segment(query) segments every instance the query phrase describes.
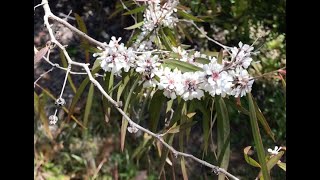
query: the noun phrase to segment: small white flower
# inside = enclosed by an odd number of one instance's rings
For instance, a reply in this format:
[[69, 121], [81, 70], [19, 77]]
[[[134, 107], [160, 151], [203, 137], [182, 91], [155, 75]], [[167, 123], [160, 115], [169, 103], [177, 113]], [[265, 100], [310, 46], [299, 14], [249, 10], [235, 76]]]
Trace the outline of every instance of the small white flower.
[[154, 79], [154, 76], [158, 73], [160, 64], [158, 61], [159, 59], [157, 55], [152, 56], [150, 51], [149, 53], [145, 53], [139, 56], [138, 55], [138, 60], [136, 63], [137, 67], [136, 68], [136, 72], [142, 74], [142, 81], [144, 82], [143, 87], [155, 87], [157, 83]]
[[56, 124], [57, 120], [58, 122], [58, 117], [55, 115], [50, 115], [49, 118], [49, 124], [52, 125]]
[[138, 128], [134, 127], [136, 126], [131, 125], [127, 127], [128, 132], [133, 133], [137, 133], [138, 132]]
[[206, 83], [203, 84], [203, 89], [208, 92], [209, 92], [210, 95], [214, 97], [216, 94], [225, 97], [226, 95], [231, 93], [231, 90], [233, 78], [225, 71], [223, 71], [223, 66], [219, 64], [215, 61], [216, 62], [212, 62], [203, 66], [204, 73], [206, 74], [207, 79]]
[[172, 73], [170, 69], [171, 68], [165, 67], [164, 70], [162, 69], [161, 68], [162, 74], [160, 77], [160, 82], [158, 83], [158, 87], [160, 90], [164, 90], [164, 95], [169, 98], [174, 99], [178, 96], [176, 95], [181, 95], [183, 92], [183, 88], [181, 80], [182, 80], [182, 76], [181, 72], [177, 69], [174, 69], [174, 71]]
[[281, 149], [281, 147], [275, 146], [274, 150], [273, 150], [270, 148], [268, 148], [268, 152], [272, 155], [277, 155]]
[[253, 47], [246, 44], [242, 45], [244, 44], [241, 42], [239, 42], [239, 48], [235, 47], [234, 46], [231, 50], [232, 54], [231, 55], [232, 59], [235, 59], [235, 62], [243, 66], [243, 68], [247, 69], [250, 64], [251, 64], [252, 60], [251, 56], [252, 52], [250, 52], [254, 49]]
[[234, 82], [234, 86], [232, 88], [231, 95], [233, 95], [236, 97], [241, 97], [246, 95], [246, 93], [251, 92], [252, 86], [254, 81], [249, 75], [247, 70], [243, 69], [240, 66], [236, 68], [235, 71], [229, 71], [229, 73], [233, 75]]
[[133, 62], [135, 61], [136, 57], [135, 53], [134, 53], [132, 48], [127, 49], [122, 42], [120, 45], [119, 42], [121, 39], [121, 37], [117, 39], [113, 36], [111, 40], [105, 50], [99, 53], [96, 53], [92, 56], [96, 57], [99, 56], [96, 60], [100, 59], [101, 60], [101, 64], [100, 64], [102, 69], [107, 72], [111, 72], [117, 75], [119, 75], [120, 74], [122, 69], [126, 72], [128, 72], [131, 66], [132, 68], [133, 66]]
[[204, 73], [200, 72], [187, 72], [182, 75], [182, 79], [183, 91], [182, 97], [185, 101], [190, 100], [191, 100], [194, 98], [196, 98], [200, 100], [204, 95], [204, 93], [202, 89], [201, 88], [202, 85], [201, 84], [204, 80]]

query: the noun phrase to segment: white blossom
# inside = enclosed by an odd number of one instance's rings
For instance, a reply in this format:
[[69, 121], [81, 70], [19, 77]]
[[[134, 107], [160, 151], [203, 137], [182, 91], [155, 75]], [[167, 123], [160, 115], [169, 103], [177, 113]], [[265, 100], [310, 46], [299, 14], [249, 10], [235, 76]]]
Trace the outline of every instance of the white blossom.
[[239, 67], [236, 68], [235, 71], [229, 71], [233, 76], [234, 82], [233, 82], [234, 84], [231, 91], [231, 95], [233, 95], [236, 97], [241, 97], [247, 95], [245, 94], [251, 92], [253, 82], [255, 81], [249, 76], [248, 71], [239, 66]]
[[[121, 37], [117, 39], [113, 36], [107, 47], [101, 52], [100, 53], [96, 53], [92, 56], [97, 57], [97, 60], [101, 60], [101, 64], [100, 64], [102, 69], [107, 72], [111, 72], [118, 75], [120, 74], [122, 69], [126, 72], [128, 72], [131, 67], [133, 66], [133, 62], [135, 61], [136, 57], [135, 53], [133, 53], [133, 49], [131, 48], [127, 49], [127, 47], [125, 47], [123, 43], [119, 44], [119, 42], [121, 39]], [[98, 49], [102, 50], [101, 48]]]
[[154, 78], [154, 76], [158, 73], [160, 64], [158, 61], [159, 59], [157, 55], [152, 56], [151, 52], [146, 52], [148, 53], [143, 53], [142, 55], [138, 56], [138, 59], [136, 63], [136, 72], [142, 74], [142, 81], [140, 81], [140, 83], [144, 82], [143, 87], [155, 87], [157, 83], [157, 82]]
[[215, 61], [208, 64], [204, 65], [203, 69], [206, 75], [207, 79], [207, 83], [204, 83], [203, 88], [205, 91], [209, 92], [209, 93], [211, 96], [220, 95], [223, 97], [227, 96], [226, 95], [231, 93], [231, 90], [233, 78], [225, 71], [223, 71], [223, 66], [222, 66]]
[[183, 92], [183, 88], [181, 80], [182, 80], [182, 76], [181, 71], [177, 70], [179, 69], [174, 69], [173, 73], [170, 68], [166, 67], [162, 70], [162, 74], [160, 77], [160, 82], [158, 83], [158, 87], [160, 90], [164, 90], [164, 95], [169, 98], [174, 99], [178, 96], [176, 95], [181, 95]]
[[275, 146], [274, 150], [273, 150], [270, 148], [268, 148], [268, 152], [272, 155], [277, 155], [281, 149], [281, 147]]
[[232, 54], [231, 55], [232, 59], [235, 59], [235, 62], [243, 66], [243, 68], [247, 69], [250, 64], [251, 64], [252, 60], [251, 56], [252, 52], [250, 52], [254, 49], [253, 47], [246, 44], [244, 44], [241, 42], [239, 42], [239, 48], [235, 47], [234, 46], [231, 50]]
[[203, 95], [204, 97], [204, 93], [202, 89], [201, 88], [201, 84], [204, 79], [204, 73], [200, 72], [187, 72], [182, 75], [182, 79], [183, 91], [182, 97], [185, 101], [190, 100], [191, 100], [194, 98], [196, 98], [200, 100]]

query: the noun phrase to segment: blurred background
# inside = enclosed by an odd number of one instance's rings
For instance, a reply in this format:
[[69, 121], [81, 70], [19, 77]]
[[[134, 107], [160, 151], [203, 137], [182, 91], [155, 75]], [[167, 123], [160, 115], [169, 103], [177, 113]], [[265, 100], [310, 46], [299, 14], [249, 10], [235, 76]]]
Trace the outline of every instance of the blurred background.
[[[137, 149], [144, 140], [143, 134], [127, 135], [124, 152], [120, 152], [120, 136], [121, 116], [116, 113], [106, 123], [107, 119], [102, 108], [101, 95], [94, 96], [86, 131], [72, 120], [66, 122], [67, 114], [62, 110], [58, 111], [59, 120], [56, 126], [49, 126], [45, 125], [47, 117], [55, 112], [55, 106], [52, 96], [56, 97], [60, 94], [65, 72], [56, 69], [42, 78], [38, 83], [43, 89], [35, 87], [34, 137], [35, 148], [34, 169], [35, 179], [65, 180], [70, 179], [100, 179], [104, 180], [115, 179], [135, 180], [150, 179], [158, 179], [160, 158], [155, 146], [147, 146], [137, 154]], [[252, 76], [258, 76], [286, 66], [286, 0], [179, 0], [184, 6], [189, 7], [194, 16], [202, 17], [206, 22], [196, 24], [206, 31], [208, 36], [228, 46], [236, 46], [239, 41], [248, 44], [255, 42], [254, 46], [260, 53], [254, 57], [254, 62], [249, 71]], [[106, 0], [102, 1], [94, 0], [53, 0], [48, 2], [53, 13], [58, 16], [64, 18], [72, 11], [67, 21], [78, 28], [74, 13], [78, 14], [84, 21], [88, 35], [102, 42], [109, 42], [111, 36], [122, 37], [122, 42], [126, 42], [130, 36], [130, 31], [122, 29], [134, 23], [131, 17], [121, 15], [127, 11], [122, 9], [121, 2], [114, 0]], [[265, 148], [272, 148], [276, 145], [286, 146], [286, 104], [285, 87], [281, 80], [278, 76], [266, 76], [256, 80], [253, 86], [252, 93], [256, 100], [275, 136], [276, 144], [265, 133], [261, 133]], [[231, 132], [231, 155], [228, 171], [238, 176], [242, 179], [254, 179], [260, 170], [247, 164], [243, 156], [243, 148], [254, 145], [248, 116], [241, 114], [235, 109], [229, 108]], [[86, 59], [86, 53], [80, 45], [81, 40], [66, 28], [55, 23], [53, 27], [59, 34], [59, 41], [68, 45], [67, 50], [74, 60], [81, 62], [88, 61], [93, 64], [94, 60], [91, 51]], [[196, 124], [192, 129], [192, 135], [185, 147], [185, 151], [212, 163], [213, 156], [211, 150], [215, 148], [214, 143], [210, 144], [209, 152], [204, 157], [202, 152], [203, 140], [201, 124]], [[191, 26], [186, 29], [191, 38], [186, 38], [184, 44], [191, 44], [193, 48], [202, 51], [220, 51], [219, 47], [206, 39], [195, 28]], [[47, 33], [43, 24], [43, 12], [42, 8], [36, 8], [34, 19], [34, 44], [37, 49], [44, 47], [48, 39]], [[206, 168], [186, 158], [189, 179], [216, 179], [217, 176], [212, 173]], [[183, 179], [179, 164], [173, 162], [172, 166], [166, 163], [165, 168], [166, 174], [160, 179]], [[89, 89], [88, 85], [76, 106], [74, 113], [74, 117], [79, 120], [83, 119], [86, 102], [86, 95]], [[34, 65], [34, 79], [52, 67], [43, 61]], [[285, 179], [285, 172], [276, 166], [271, 172], [272, 179]], [[68, 108], [74, 95], [73, 88], [67, 85], [66, 90], [63, 96], [67, 102]], [[59, 51], [54, 50], [50, 55], [50, 60], [63, 66]], [[84, 76], [71, 76], [74, 84], [77, 88], [84, 79]], [[178, 148], [178, 143], [174, 139], [173, 146]], [[48, 137], [47, 130], [51, 133], [53, 138]], [[41, 1], [34, 1], [35, 6]], [[142, 126], [148, 123], [141, 121]], [[216, 136], [214, 131], [211, 136]]]

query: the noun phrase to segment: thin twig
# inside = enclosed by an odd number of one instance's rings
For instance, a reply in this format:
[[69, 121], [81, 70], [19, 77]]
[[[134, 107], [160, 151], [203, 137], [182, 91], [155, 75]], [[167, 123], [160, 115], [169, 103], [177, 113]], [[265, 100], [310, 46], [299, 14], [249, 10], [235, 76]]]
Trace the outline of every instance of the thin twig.
[[53, 66], [52, 68], [40, 75], [36, 80], [35, 82], [34, 80], [34, 89], [35, 87], [35, 86], [40, 79], [45, 75], [52, 71], [54, 68]]
[[87, 73], [90, 80], [100, 91], [107, 99], [123, 116], [129, 123], [129, 124], [146, 133], [152, 136], [162, 143], [166, 147], [171, 151], [172, 151], [175, 156], [179, 156], [178, 155], [193, 159], [201, 164], [206, 166], [214, 170], [219, 173], [223, 173], [233, 179], [238, 180], [238, 178], [233, 175], [229, 173], [224, 169], [217, 166], [213, 165], [194, 156], [190, 154], [184, 153], [176, 150], [171, 146], [164, 141], [158, 134], [154, 133], [131, 120], [124, 111], [120, 108], [119, 104], [108, 95], [98, 81], [96, 81], [92, 75], [88, 64], [76, 62], [71, 59], [64, 46], [57, 41], [54, 35], [48, 20], [49, 18], [54, 20], [60, 23], [65, 25], [79, 35], [84, 37], [100, 47], [104, 47], [106, 45], [93, 39], [72, 26], [68, 23], [56, 16], [52, 14], [47, 0], [42, 0], [43, 6], [45, 13], [44, 17], [44, 21], [49, 33], [52, 43], [56, 44], [63, 52], [69, 64], [83, 67]]
[[201, 34], [205, 36], [208, 40], [213, 42], [218, 45], [227, 50], [232, 48], [227, 46], [226, 46], [211, 38], [202, 31], [204, 30], [202, 30], [192, 21], [191, 20], [179, 19], [179, 21], [191, 23], [198, 31], [200, 31]]
[[261, 75], [250, 78], [250, 80], [255, 79], [256, 79], [267, 76], [271, 75], [275, 73], [279, 72], [279, 70], [281, 70], [286, 69], [286, 65], [285, 67], [283, 67], [279, 69], [269, 72], [265, 73]]

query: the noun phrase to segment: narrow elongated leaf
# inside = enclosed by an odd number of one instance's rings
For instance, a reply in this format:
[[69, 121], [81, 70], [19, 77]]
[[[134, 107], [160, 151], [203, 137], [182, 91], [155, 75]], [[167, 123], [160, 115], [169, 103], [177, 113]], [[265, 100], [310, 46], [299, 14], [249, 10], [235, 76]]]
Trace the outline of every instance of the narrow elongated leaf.
[[278, 166], [285, 171], [286, 171], [286, 163], [280, 162], [278, 162]]
[[138, 7], [134, 9], [124, 13], [121, 15], [129, 15], [137, 13], [142, 12], [146, 9], [146, 6], [138, 6]]
[[169, 125], [171, 128], [181, 117], [181, 113], [183, 106], [184, 102], [183, 104], [183, 100], [182, 102], [179, 96], [177, 99], [178, 99], [178, 104], [174, 112], [173, 116]]
[[210, 116], [208, 112], [209, 112], [201, 102], [197, 100], [194, 101], [194, 102], [196, 105], [197, 109], [199, 109], [201, 111], [202, 115], [202, 124], [204, 140], [204, 153], [207, 154], [207, 152], [209, 141], [209, 136], [210, 132], [209, 134], [210, 128]]
[[169, 39], [165, 33], [164, 32], [162, 28], [159, 32], [160, 32], [160, 36], [159, 37], [161, 41], [161, 42], [166, 48], [166, 50], [171, 51], [172, 51], [172, 45]]
[[[228, 112], [227, 108], [224, 101], [220, 96], [216, 96], [215, 99], [215, 103], [217, 114], [217, 142], [218, 150], [217, 148], [218, 162], [220, 167], [223, 168], [227, 170], [229, 164], [230, 150], [230, 124]], [[225, 175], [219, 174], [218, 180], [219, 179], [220, 180], [225, 179]]]
[[51, 140], [53, 140], [53, 137], [49, 128], [49, 123], [48, 125], [49, 120], [47, 115], [46, 115], [44, 107], [45, 107], [44, 101], [43, 98], [39, 98], [36, 94], [35, 92], [34, 94], [34, 99], [38, 101], [38, 107], [35, 108], [37, 108], [39, 113], [39, 117], [42, 122], [42, 124], [46, 133], [47, 137]]
[[171, 29], [167, 27], [163, 28], [163, 31], [164, 33], [167, 37], [171, 43], [172, 45], [176, 47], [178, 43], [177, 44], [177, 39], [175, 35]]
[[135, 24], [131, 26], [125, 28], [123, 29], [130, 30], [135, 29], [141, 27], [144, 23], [144, 21], [142, 21], [140, 22]]
[[253, 137], [254, 141], [258, 156], [260, 166], [261, 166], [263, 176], [264, 180], [269, 180], [271, 179], [268, 170], [265, 158], [265, 153], [261, 138], [260, 131], [258, 126], [258, 122], [257, 118], [254, 104], [252, 96], [252, 94], [248, 92], [247, 97], [249, 105], [250, 118], [250, 122], [252, 130]]
[[128, 83], [130, 79], [130, 77], [128, 73], [127, 75], [123, 76], [122, 81], [121, 79], [121, 83], [118, 89], [117, 94], [117, 102], [121, 101], [120, 100], [121, 94], [122, 96], [123, 91]]
[[[255, 100], [254, 99], [254, 104], [256, 109], [255, 110], [257, 115], [256, 115], [263, 128], [267, 134], [271, 137], [273, 141], [275, 141], [274, 134], [272, 131], [265, 118], [257, 104]], [[238, 105], [237, 104], [233, 102], [228, 99], [225, 99], [225, 102], [232, 107], [237, 110], [244, 114], [249, 115], [249, 111], [243, 107]]]
[[[271, 158], [267, 163], [267, 167], [270, 174], [270, 171], [279, 161], [283, 155], [284, 153], [284, 151], [279, 152], [277, 155], [276, 155]], [[258, 175], [259, 179], [262, 175], [262, 172], [260, 171]]]
[[210, 63], [210, 60], [205, 58], [195, 58], [195, 62], [201, 63], [202, 64], [206, 64]]
[[91, 83], [87, 97], [87, 100], [85, 110], [83, 123], [86, 128], [88, 124], [89, 113], [90, 115], [92, 105], [94, 90], [94, 85]]
[[161, 110], [161, 108], [166, 99], [164, 95], [163, 97], [162, 91], [156, 91], [153, 96], [151, 100], [149, 108], [150, 120], [150, 130], [154, 132], [158, 129], [157, 128], [159, 121]]
[[34, 109], [37, 114], [39, 113], [39, 107], [38, 109], [39, 105], [39, 97], [35, 91], [34, 94]]
[[195, 21], [196, 22], [205, 22], [203, 20], [196, 17], [190, 14], [189, 14], [182, 10], [179, 10], [177, 11], [178, 15], [179, 15], [186, 19]]
[[181, 170], [183, 175], [183, 179], [186, 180], [188, 180], [187, 169], [186, 171], [185, 160], [183, 156], [181, 159]]
[[189, 41], [193, 43], [193, 40], [190, 34], [186, 29], [181, 26], [184, 26], [180, 23], [177, 23], [178, 31], [179, 29], [180, 33], [182, 33]]
[[[85, 55], [85, 59], [86, 63], [89, 63], [90, 54], [89, 53], [89, 46], [90, 48], [88, 40], [82, 37], [81, 38], [81, 44], [84, 50]], [[74, 13], [77, 24], [78, 24], [79, 30], [86, 34], [87, 34], [87, 29], [83, 19], [76, 13]]]
[[77, 24], [78, 24], [79, 30], [87, 34], [87, 29], [85, 24], [82, 18], [81, 19], [81, 15], [80, 17], [77, 13], [74, 13]]
[[[160, 160], [160, 164], [159, 167], [160, 171], [159, 178], [164, 170], [164, 167], [166, 160], [168, 156], [169, 150], [168, 148], [162, 148], [161, 156]], [[173, 139], [175, 135], [176, 134], [171, 134], [169, 135], [168, 135], [167, 139], [169, 140], [165, 141], [170, 145], [172, 145]]]
[[[85, 88], [90, 81], [88, 76], [80, 85], [76, 93], [73, 98], [69, 109], [69, 112], [68, 116], [67, 121], [69, 121], [71, 116], [73, 115], [74, 109], [76, 105], [76, 104], [80, 98], [80, 97], [83, 93], [85, 89]], [[94, 69], [93, 68], [92, 74], [94, 74], [98, 72], [100, 68], [100, 66], [99, 66]]]
[[222, 64], [223, 54], [223, 49], [221, 49], [218, 55], [217, 62], [220, 64]]
[[[126, 113], [127, 113], [129, 107], [129, 103], [130, 103], [133, 91], [134, 91], [138, 84], [139, 80], [139, 78], [136, 78], [135, 82], [134, 83], [130, 89], [129, 93], [127, 97], [123, 111]], [[128, 124], [128, 122], [123, 116], [122, 120], [121, 131], [121, 151], [123, 152], [125, 140], [126, 132]]]
[[169, 60], [164, 60], [164, 64], [163, 65], [173, 69], [176, 68], [183, 72], [192, 72], [201, 71], [201, 68], [198, 67], [187, 62], [180, 61], [176, 60], [171, 60], [171, 59]]
[[253, 97], [253, 101], [255, 109], [257, 116], [257, 117], [259, 121], [263, 127], [266, 133], [271, 137], [274, 142], [275, 142], [275, 139], [274, 134], [271, 129], [267, 122], [267, 121], [261, 111], [257, 104], [257, 103], [254, 99]]
[[257, 167], [261, 168], [261, 167], [258, 162], [257, 162], [253, 159], [250, 157], [249, 157], [248, 153], [251, 148], [251, 146], [247, 146], [249, 147], [244, 148], [244, 157], [247, 163], [255, 167]]
[[185, 122], [185, 123], [175, 126], [172, 127], [166, 132], [170, 134], [170, 133], [174, 133], [172, 134], [179, 132], [186, 130], [186, 129], [191, 127], [198, 122]]
[[[131, 158], [134, 159], [134, 158], [139, 157], [139, 155], [143, 154], [144, 150], [148, 148], [148, 147], [152, 145], [153, 141], [152, 136], [147, 134], [146, 132], [143, 137], [143, 140], [135, 150], [132, 154]], [[140, 158], [136, 158], [138, 159]]]

